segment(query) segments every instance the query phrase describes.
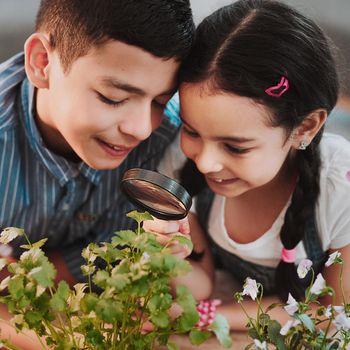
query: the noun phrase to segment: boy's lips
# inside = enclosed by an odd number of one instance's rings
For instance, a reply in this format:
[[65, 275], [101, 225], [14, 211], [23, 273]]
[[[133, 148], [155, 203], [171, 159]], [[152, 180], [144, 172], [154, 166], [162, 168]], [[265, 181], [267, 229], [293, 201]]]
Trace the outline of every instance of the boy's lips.
[[97, 141], [108, 154], [114, 157], [123, 157], [125, 156], [132, 150], [137, 146], [135, 145], [132, 146], [118, 145], [110, 143], [109, 143], [100, 139], [97, 139]]

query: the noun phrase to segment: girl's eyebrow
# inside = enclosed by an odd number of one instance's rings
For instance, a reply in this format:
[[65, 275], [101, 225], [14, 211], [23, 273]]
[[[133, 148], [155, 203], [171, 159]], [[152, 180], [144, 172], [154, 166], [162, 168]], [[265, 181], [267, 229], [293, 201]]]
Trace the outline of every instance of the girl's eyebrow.
[[[257, 141], [253, 138], [230, 136], [221, 136], [219, 137], [214, 137], [213, 139], [216, 141], [221, 141], [239, 143], [246, 143], [255, 141]], [[181, 115], [179, 116], [182, 123], [187, 127], [195, 131], [196, 130], [192, 127], [185, 121], [184, 120]]]

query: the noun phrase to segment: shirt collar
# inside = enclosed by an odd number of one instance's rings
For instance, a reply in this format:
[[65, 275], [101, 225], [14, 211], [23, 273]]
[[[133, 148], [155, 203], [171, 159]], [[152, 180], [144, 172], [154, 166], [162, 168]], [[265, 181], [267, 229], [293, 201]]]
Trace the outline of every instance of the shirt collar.
[[21, 98], [22, 104], [20, 110], [21, 117], [27, 138], [32, 149], [46, 168], [59, 182], [62, 187], [71, 180], [81, 174], [96, 186], [100, 182], [104, 171], [102, 170], [95, 170], [82, 161], [78, 163], [72, 162], [61, 156], [56, 154], [48, 149], [45, 145], [37, 127], [34, 116], [35, 106], [34, 98], [35, 96], [35, 89], [26, 78], [23, 82], [21, 90]]

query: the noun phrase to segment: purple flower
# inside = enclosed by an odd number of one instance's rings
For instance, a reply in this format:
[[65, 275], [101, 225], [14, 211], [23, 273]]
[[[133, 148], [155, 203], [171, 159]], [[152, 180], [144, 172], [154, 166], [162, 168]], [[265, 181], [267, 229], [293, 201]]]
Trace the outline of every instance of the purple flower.
[[303, 259], [299, 264], [297, 269], [297, 273], [300, 279], [306, 278], [305, 277], [311, 268], [312, 264], [312, 261], [308, 259]]

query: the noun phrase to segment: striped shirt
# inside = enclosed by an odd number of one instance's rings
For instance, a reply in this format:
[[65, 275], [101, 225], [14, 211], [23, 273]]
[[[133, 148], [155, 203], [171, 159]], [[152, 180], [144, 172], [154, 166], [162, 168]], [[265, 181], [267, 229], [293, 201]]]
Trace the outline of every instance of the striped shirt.
[[[137, 167], [155, 170], [167, 146], [177, 134], [177, 126], [165, 118], [159, 128], [146, 140], [130, 153], [126, 160], [115, 170], [94, 170], [83, 162], [74, 163], [50, 151], [44, 144], [33, 117], [34, 103], [34, 88], [27, 79], [24, 69], [24, 55], [21, 53], [0, 65], [0, 194], [1, 198], [0, 217], [1, 228], [12, 226], [23, 228], [32, 242], [48, 237], [45, 248], [60, 249], [69, 269], [78, 280], [83, 280], [80, 268], [83, 262], [81, 251], [88, 243], [108, 241], [116, 230], [132, 228], [133, 222], [124, 215], [134, 207], [119, 190], [119, 183], [122, 175], [128, 168]], [[14, 255], [18, 255], [20, 251], [19, 245], [24, 241], [16, 240], [13, 245]]]

